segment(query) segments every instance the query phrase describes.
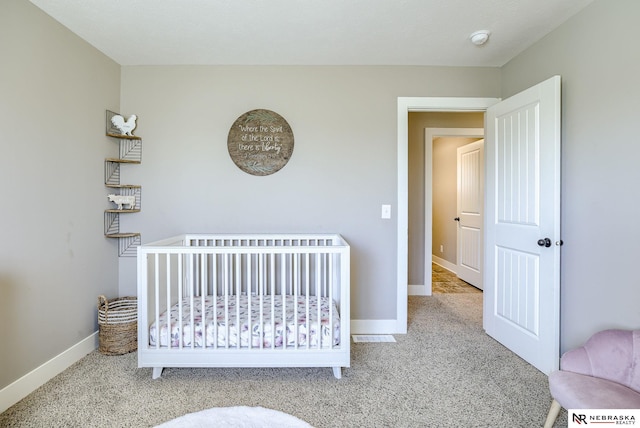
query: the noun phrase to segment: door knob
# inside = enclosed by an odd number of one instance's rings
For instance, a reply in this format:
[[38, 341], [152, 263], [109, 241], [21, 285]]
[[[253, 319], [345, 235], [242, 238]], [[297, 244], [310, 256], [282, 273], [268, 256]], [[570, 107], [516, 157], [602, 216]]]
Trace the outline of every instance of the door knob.
[[460, 222], [458, 221], [460, 221], [460, 217], [456, 217], [455, 219], [454, 217], [454, 221]]
[[539, 239], [537, 242], [538, 245], [542, 247], [542, 246], [546, 247], [550, 247], [551, 245], [551, 241], [549, 238], [545, 238], [543, 239]]

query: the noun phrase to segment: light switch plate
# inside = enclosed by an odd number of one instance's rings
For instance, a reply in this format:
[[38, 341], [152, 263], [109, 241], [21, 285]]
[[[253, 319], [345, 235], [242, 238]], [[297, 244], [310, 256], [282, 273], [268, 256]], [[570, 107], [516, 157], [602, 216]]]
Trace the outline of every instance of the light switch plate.
[[381, 212], [381, 218], [384, 219], [390, 219], [391, 217], [391, 205], [382, 205]]

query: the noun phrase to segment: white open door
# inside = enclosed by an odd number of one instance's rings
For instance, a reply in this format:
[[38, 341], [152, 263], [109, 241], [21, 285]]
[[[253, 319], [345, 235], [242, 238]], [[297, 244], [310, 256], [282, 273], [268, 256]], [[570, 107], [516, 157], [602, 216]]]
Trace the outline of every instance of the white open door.
[[483, 243], [484, 173], [484, 139], [457, 148], [457, 215], [455, 219], [458, 223], [457, 232], [457, 260], [456, 273], [459, 278], [483, 290], [482, 266], [483, 262]]
[[560, 264], [560, 144], [560, 76], [555, 76], [489, 108], [486, 115], [485, 250], [484, 295], [484, 327], [487, 333], [547, 375], [559, 366]]

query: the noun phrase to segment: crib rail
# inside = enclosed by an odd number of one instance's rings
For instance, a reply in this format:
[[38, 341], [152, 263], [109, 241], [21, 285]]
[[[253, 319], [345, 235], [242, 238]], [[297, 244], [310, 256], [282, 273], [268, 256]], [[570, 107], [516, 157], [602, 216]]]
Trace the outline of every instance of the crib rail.
[[[336, 234], [302, 235], [223, 235], [195, 234], [178, 236], [138, 247], [138, 339], [139, 353], [148, 350], [203, 352], [223, 350], [269, 350], [273, 352], [312, 350], [320, 353], [336, 349], [349, 350], [349, 300], [349, 246], [341, 236]], [[179, 326], [172, 324], [171, 317], [160, 317], [172, 308]], [[161, 331], [166, 331], [167, 339], [162, 344]], [[150, 334], [149, 329], [153, 324], [157, 335]], [[293, 327], [287, 317], [293, 313]], [[220, 316], [222, 321], [206, 318]], [[217, 314], [206, 309], [217, 308]], [[305, 365], [302, 360], [296, 360], [298, 365]]]

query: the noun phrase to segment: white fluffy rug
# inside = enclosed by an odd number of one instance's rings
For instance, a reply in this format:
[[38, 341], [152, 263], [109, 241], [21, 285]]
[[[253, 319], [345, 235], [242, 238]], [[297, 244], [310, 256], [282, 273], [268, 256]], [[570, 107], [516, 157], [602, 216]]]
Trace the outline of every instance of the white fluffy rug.
[[313, 428], [309, 424], [293, 416], [277, 411], [260, 407], [253, 407], [240, 406], [236, 407], [228, 407], [214, 408], [198, 412], [187, 414], [157, 426], [156, 428], [212, 428], [225, 427], [258, 428]]

